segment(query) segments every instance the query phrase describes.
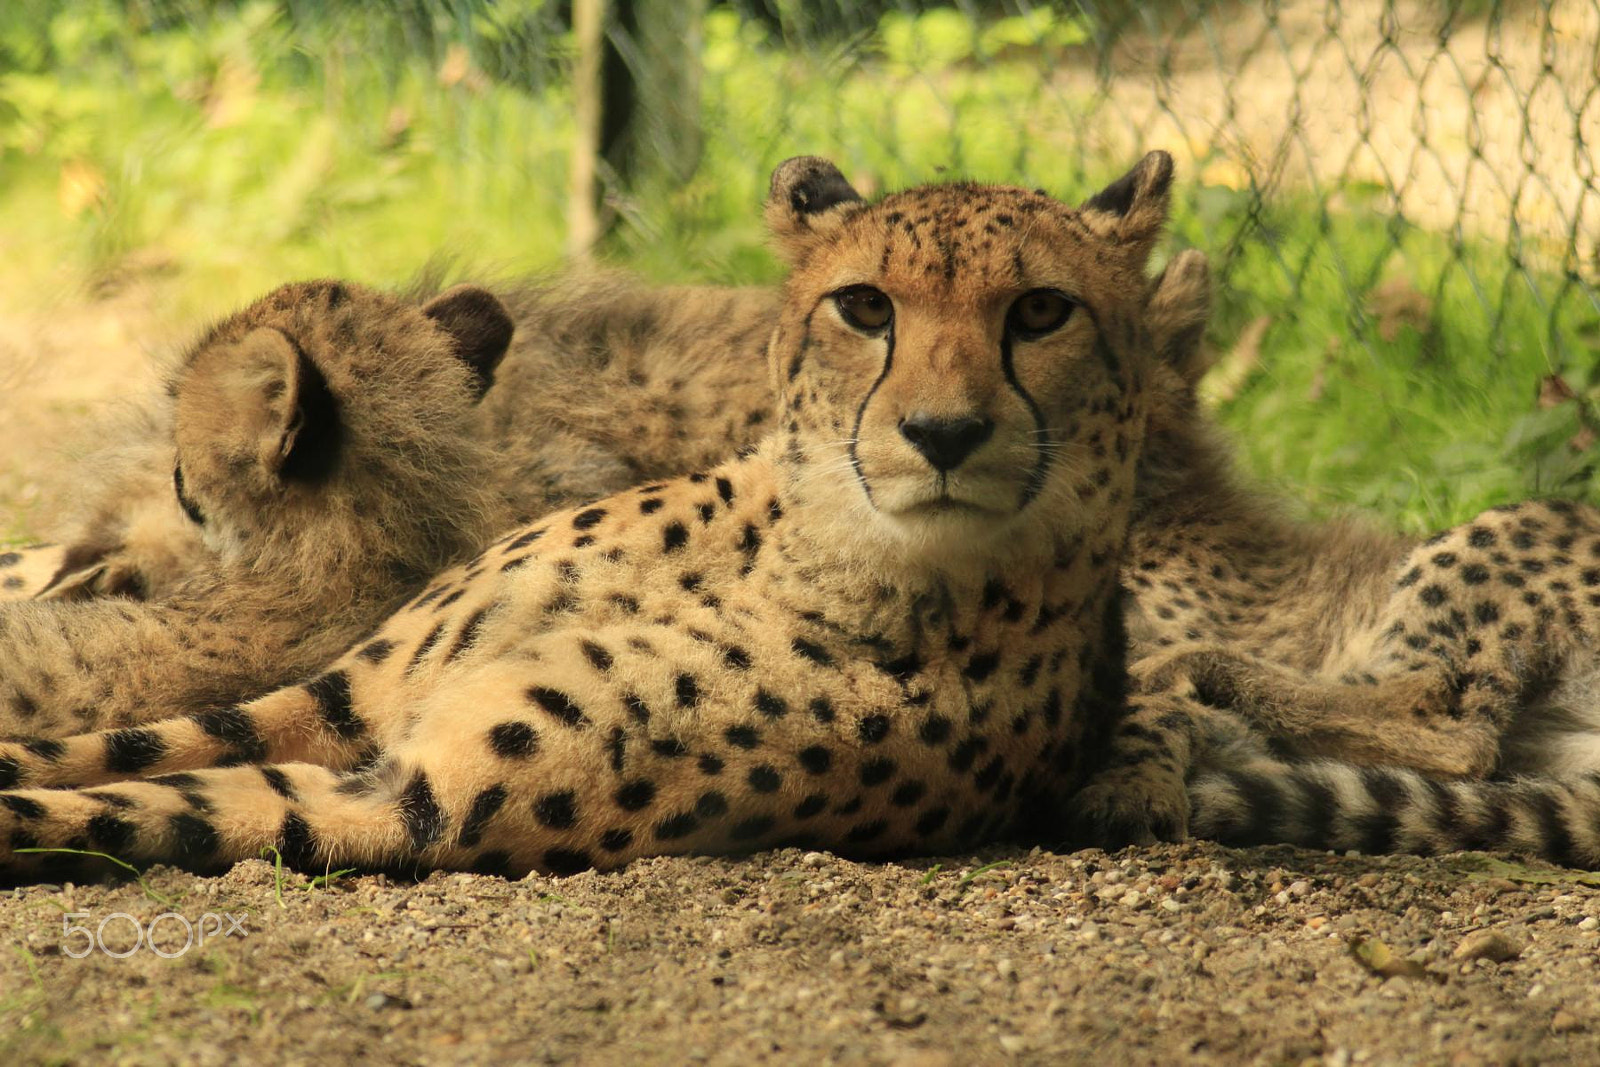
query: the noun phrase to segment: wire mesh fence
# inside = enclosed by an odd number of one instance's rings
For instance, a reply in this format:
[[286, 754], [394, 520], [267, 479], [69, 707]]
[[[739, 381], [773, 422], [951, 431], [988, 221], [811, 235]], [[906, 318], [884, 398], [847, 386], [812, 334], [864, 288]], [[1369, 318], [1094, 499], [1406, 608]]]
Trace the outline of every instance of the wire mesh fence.
[[[1366, 503], [1425, 526], [1527, 491], [1589, 493], [1600, 390], [1600, 0], [1080, 0], [1076, 2], [871, 0], [403, 0], [379, 6], [348, 0], [88, 0], [68, 5], [33, 1], [0, 12], [0, 166], [24, 177], [43, 160], [61, 172], [57, 195], [92, 255], [117, 262], [152, 246], [213, 276], [230, 241], [280, 270], [399, 278], [434, 248], [456, 246], [535, 266], [558, 258], [575, 212], [569, 171], [586, 93], [597, 95], [593, 194], [600, 255], [665, 279], [772, 280], [757, 210], [772, 165], [799, 152], [830, 155], [865, 193], [944, 176], [1041, 186], [1068, 199], [1085, 195], [1153, 147], [1178, 157], [1181, 187], [1170, 245], [1204, 248], [1218, 270], [1217, 367], [1206, 394], [1241, 435], [1256, 469], [1296, 484], [1317, 504]], [[572, 23], [582, 8], [600, 10], [606, 48], [587, 86]]]

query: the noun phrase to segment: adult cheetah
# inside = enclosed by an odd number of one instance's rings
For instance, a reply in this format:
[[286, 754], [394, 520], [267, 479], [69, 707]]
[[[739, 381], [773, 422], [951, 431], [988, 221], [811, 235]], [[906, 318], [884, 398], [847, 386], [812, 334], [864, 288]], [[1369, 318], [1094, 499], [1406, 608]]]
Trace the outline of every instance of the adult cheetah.
[[15, 878], [37, 873], [40, 856], [23, 848], [89, 847], [134, 859], [209, 868], [274, 848], [306, 868], [424, 866], [511, 872], [612, 867], [646, 854], [737, 850], [799, 840], [861, 856], [965, 846], [1053, 811], [1098, 727], [1118, 715], [1123, 645], [1117, 578], [1146, 413], [1146, 259], [1166, 216], [1171, 159], [1156, 152], [1077, 211], [1029, 190], [964, 184], [916, 188], [869, 205], [824, 160], [795, 158], [776, 170], [765, 214], [792, 268], [768, 359], [779, 399], [776, 432], [751, 454], [687, 478], [647, 485], [512, 531], [470, 562], [450, 570], [316, 679], [233, 708], [1, 752], [13, 789], [0, 794], [0, 863]]

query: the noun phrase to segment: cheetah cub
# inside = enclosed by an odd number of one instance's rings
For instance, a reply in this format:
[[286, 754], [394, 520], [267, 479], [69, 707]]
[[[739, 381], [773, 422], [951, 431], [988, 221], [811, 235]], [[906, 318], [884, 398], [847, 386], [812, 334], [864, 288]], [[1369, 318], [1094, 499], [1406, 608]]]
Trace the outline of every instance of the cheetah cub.
[[867, 204], [825, 160], [794, 158], [775, 171], [765, 215], [791, 270], [768, 356], [778, 396], [776, 430], [753, 453], [700, 474], [644, 486], [512, 531], [469, 563], [449, 570], [316, 679], [238, 706], [44, 745], [0, 747], [9, 792], [0, 795], [0, 864], [10, 877], [37, 876], [41, 857], [21, 849], [84, 846], [133, 860], [212, 868], [274, 848], [297, 867], [434, 867], [513, 873], [608, 868], [651, 854], [736, 851], [799, 841], [860, 856], [965, 847], [1050, 812], [1101, 721], [1118, 714], [1123, 651], [1117, 576], [1145, 419], [1147, 256], [1166, 217], [1172, 160], [1158, 151], [1077, 210], [1027, 189], [962, 184], [920, 187]]
[[1569, 501], [1532, 502], [1498, 508], [1422, 542], [1347, 521], [1304, 523], [1286, 517], [1282, 501], [1248, 487], [1227, 444], [1197, 405], [1194, 387], [1206, 368], [1197, 343], [1208, 310], [1203, 261], [1188, 252], [1170, 265], [1147, 315], [1160, 339], [1124, 571], [1130, 663], [1129, 710], [1112, 732], [1102, 765], [1068, 806], [1082, 839], [1109, 846], [1194, 835], [1236, 844], [1289, 843], [1376, 853], [1493, 849], [1525, 850], [1571, 866], [1600, 867], [1600, 626], [1600, 511]]

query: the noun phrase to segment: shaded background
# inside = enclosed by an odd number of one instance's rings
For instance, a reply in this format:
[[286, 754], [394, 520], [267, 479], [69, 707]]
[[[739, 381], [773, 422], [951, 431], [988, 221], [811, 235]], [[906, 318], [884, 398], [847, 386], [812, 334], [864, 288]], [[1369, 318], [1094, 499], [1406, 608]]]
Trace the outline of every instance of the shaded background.
[[49, 480], [44, 446], [90, 420], [102, 399], [145, 389], [153, 363], [204, 322], [288, 278], [333, 274], [391, 285], [443, 252], [461, 274], [513, 275], [590, 257], [662, 280], [769, 281], [779, 277], [761, 231], [759, 206], [771, 166], [794, 153], [830, 155], [865, 194], [921, 181], [966, 177], [1038, 186], [1074, 201], [1158, 146], [1180, 162], [1177, 215], [1166, 251], [1199, 246], [1218, 267], [1219, 309], [1210, 337], [1219, 358], [1205, 395], [1241, 441], [1251, 466], [1322, 514], [1360, 505], [1414, 530], [1456, 522], [1483, 506], [1531, 494], [1590, 495], [1600, 392], [1600, 187], [1600, 0], [1354, 0], [926, 3], [909, 0], [610, 0], [410, 0], [387, 4], [344, 1], [15, 0], [0, 7], [0, 533], [22, 535]]

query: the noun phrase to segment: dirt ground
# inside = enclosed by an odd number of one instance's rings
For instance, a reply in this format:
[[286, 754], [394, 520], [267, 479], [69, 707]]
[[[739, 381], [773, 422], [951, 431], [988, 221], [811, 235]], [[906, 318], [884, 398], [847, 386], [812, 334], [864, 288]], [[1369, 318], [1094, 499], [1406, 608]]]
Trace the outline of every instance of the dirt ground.
[[[961, 1064], [977, 1063], [1456, 1064], [1600, 1062], [1600, 894], [1564, 873], [1467, 855], [1438, 860], [1333, 856], [1286, 849], [1231, 850], [1198, 843], [1109, 854], [1006, 851], [877, 866], [792, 850], [742, 859], [660, 859], [616, 873], [507, 881], [477, 875], [435, 875], [421, 883], [348, 876], [320, 888], [254, 860], [215, 880], [154, 871], [143, 885], [30, 887], [0, 895], [0, 926], [10, 944], [0, 956], [0, 1059], [8, 1063], [477, 1062]], [[199, 927], [209, 912], [211, 940], [196, 946], [179, 918], [156, 920], [151, 942], [135, 943], [133, 930], [170, 911]]]

